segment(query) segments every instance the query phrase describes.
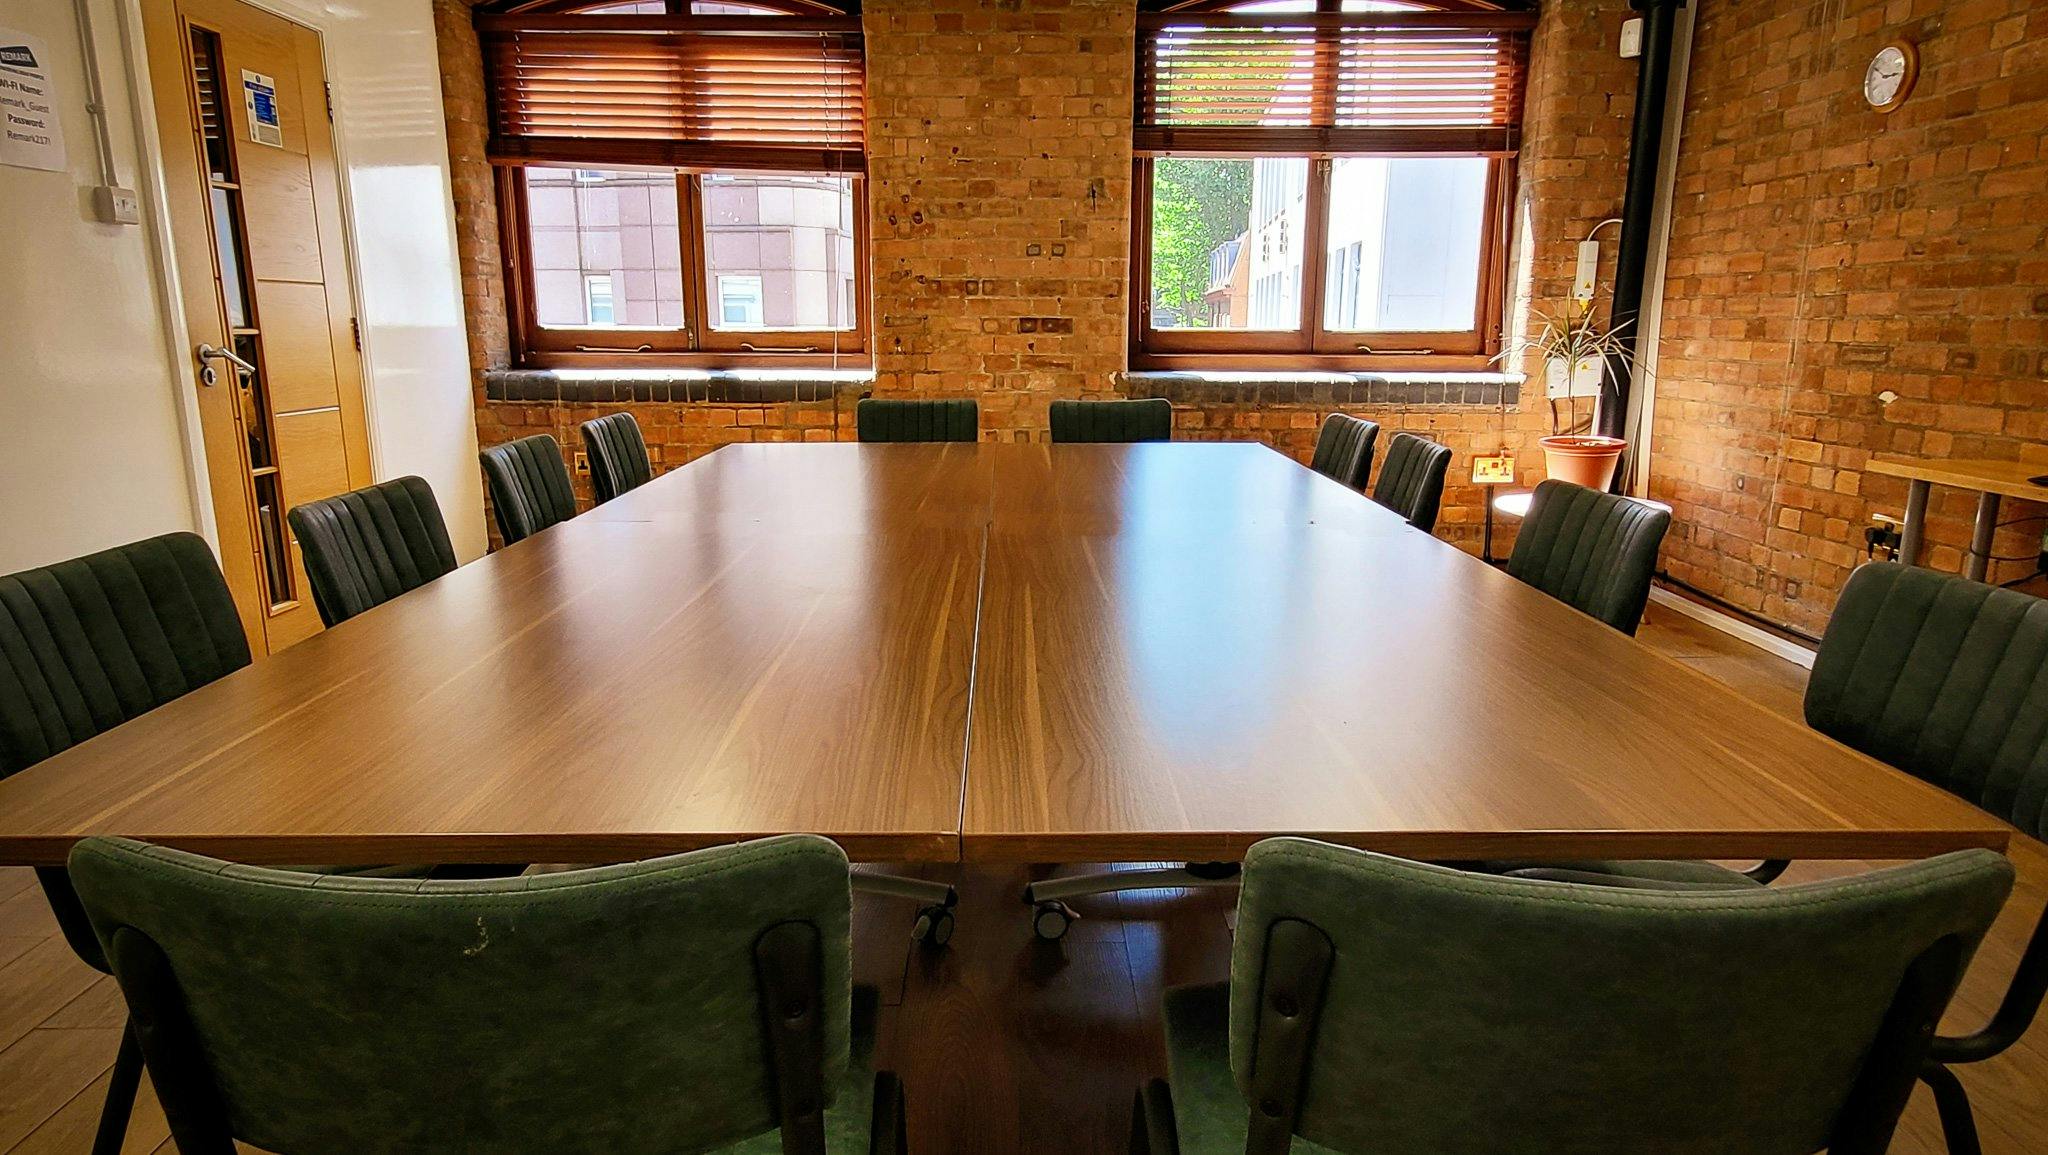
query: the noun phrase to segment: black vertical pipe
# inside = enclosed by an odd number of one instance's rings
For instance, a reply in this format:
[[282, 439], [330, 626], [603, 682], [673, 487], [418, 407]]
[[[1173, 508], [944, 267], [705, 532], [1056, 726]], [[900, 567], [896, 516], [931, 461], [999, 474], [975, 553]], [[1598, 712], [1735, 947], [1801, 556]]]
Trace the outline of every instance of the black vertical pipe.
[[1652, 231], [1652, 217], [1662, 150], [1675, 16], [1685, 0], [1632, 0], [1632, 7], [1643, 13], [1644, 26], [1612, 302], [1610, 328], [1624, 337], [1636, 354], [1635, 359], [1611, 357], [1602, 380], [1597, 433], [1613, 437], [1625, 436], [1633, 379], [1632, 364], [1641, 361], [1639, 318]]

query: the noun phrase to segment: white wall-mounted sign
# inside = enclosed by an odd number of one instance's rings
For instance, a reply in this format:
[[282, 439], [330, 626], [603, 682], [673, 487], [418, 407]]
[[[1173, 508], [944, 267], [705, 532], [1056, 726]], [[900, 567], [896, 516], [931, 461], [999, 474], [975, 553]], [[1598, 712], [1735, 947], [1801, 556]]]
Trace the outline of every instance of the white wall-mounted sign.
[[241, 73], [250, 138], [253, 142], [274, 147], [283, 147], [275, 81], [269, 76], [244, 69]]
[[0, 164], [50, 171], [64, 171], [67, 167], [61, 120], [50, 76], [50, 57], [43, 40], [12, 29], [0, 28]]

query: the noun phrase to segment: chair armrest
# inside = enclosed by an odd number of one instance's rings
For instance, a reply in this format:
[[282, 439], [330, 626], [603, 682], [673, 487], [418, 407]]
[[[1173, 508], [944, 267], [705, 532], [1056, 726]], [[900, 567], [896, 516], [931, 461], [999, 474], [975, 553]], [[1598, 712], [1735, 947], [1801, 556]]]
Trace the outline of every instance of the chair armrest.
[[1791, 861], [1785, 859], [1767, 859], [1741, 873], [1761, 884], [1768, 884], [1780, 877], [1789, 866]]
[[2048, 992], [2048, 911], [2044, 911], [2022, 956], [2006, 994], [1988, 1024], [1977, 1032], [1962, 1036], [1937, 1036], [1931, 1046], [1930, 1059], [1944, 1064], [1976, 1062], [1999, 1054], [2016, 1042], [2028, 1029]]

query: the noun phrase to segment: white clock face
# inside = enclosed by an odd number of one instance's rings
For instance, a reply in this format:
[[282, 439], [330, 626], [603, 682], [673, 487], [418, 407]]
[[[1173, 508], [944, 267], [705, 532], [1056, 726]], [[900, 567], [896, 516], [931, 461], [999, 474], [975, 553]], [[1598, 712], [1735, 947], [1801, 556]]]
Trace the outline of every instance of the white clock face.
[[1867, 68], [1864, 83], [1864, 95], [1871, 106], [1880, 107], [1890, 104], [1897, 98], [1905, 82], [1907, 69], [1907, 60], [1904, 52], [1896, 46], [1887, 46], [1878, 52]]

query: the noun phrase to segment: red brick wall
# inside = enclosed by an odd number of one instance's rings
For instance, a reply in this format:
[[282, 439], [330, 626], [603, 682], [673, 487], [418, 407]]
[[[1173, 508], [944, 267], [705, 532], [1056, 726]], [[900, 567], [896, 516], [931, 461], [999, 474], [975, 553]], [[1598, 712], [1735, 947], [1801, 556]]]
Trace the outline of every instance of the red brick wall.
[[[1126, 361], [1131, 210], [1131, 108], [1136, 0], [870, 0], [864, 7], [869, 89], [870, 208], [877, 395], [975, 396], [986, 436], [998, 439], [1044, 438], [1051, 398], [1117, 396]], [[1577, 242], [1594, 223], [1619, 211], [1635, 70], [1613, 52], [1627, 0], [1557, 0], [1547, 6], [1535, 42], [1516, 226], [1519, 279], [1547, 309], [1558, 310], [1570, 284]], [[483, 147], [482, 98], [475, 40], [458, 0], [436, 0], [473, 359], [481, 369], [505, 364], [503, 288], [496, 253], [497, 224]], [[1456, 450], [1438, 534], [1477, 549], [1482, 495], [1469, 484], [1471, 452], [1516, 451], [1526, 485], [1542, 476], [1536, 439], [1551, 431], [1547, 409], [1532, 384], [1511, 410], [1465, 404], [1347, 406], [1345, 411], [1443, 440]], [[691, 402], [634, 407], [671, 467], [727, 441], [852, 429], [777, 408], [741, 409], [701, 414]], [[1176, 399], [1176, 436], [1262, 440], [1306, 460], [1325, 405], [1232, 400], [1221, 391]], [[595, 413], [539, 402], [491, 402], [479, 395], [479, 437], [483, 445], [548, 428], [573, 452], [576, 422]], [[1516, 313], [1527, 311], [1528, 293], [1517, 287]]]
[[[1901, 513], [1905, 484], [1864, 471], [1871, 453], [2004, 458], [2041, 455], [2048, 436], [2048, 159], [2048, 6], [2029, 0], [1712, 0], [1701, 7], [1686, 107], [1668, 275], [1655, 426], [1652, 492], [1676, 510], [1664, 561], [1672, 575], [1771, 619], [1817, 631], [1843, 580], [1863, 555], [1861, 533], [1871, 512]], [[1864, 67], [1878, 48], [1897, 36], [1919, 43], [1923, 72], [1910, 99], [1889, 116], [1870, 111], [1859, 93]], [[1928, 563], [1952, 570], [1967, 539], [1973, 496], [1936, 489]], [[2038, 523], [2001, 534], [1997, 553], [2033, 555]], [[2030, 565], [2005, 565], [1997, 576], [2021, 576]], [[2008, 519], [2041, 510], [2008, 503]]]
[[1050, 398], [1106, 395], [1126, 360], [1135, 0], [873, 0], [863, 7], [868, 66], [869, 159], [877, 395], [976, 396], [985, 435], [1000, 439], [1043, 437]]

